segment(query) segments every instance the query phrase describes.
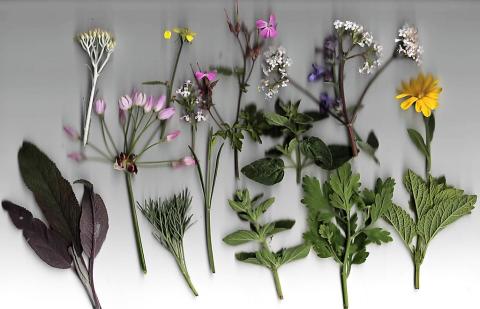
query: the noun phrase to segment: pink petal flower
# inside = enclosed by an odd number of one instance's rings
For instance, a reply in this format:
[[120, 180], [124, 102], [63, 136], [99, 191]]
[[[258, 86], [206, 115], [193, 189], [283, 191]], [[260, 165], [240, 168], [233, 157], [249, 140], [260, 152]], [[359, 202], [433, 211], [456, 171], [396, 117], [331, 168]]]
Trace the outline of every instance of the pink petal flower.
[[67, 157], [77, 162], [80, 162], [86, 159], [85, 155], [83, 153], [79, 152], [72, 152], [68, 154], [67, 153]]
[[196, 165], [194, 164], [196, 163], [194, 158], [190, 156], [187, 156], [182, 159], [182, 161], [183, 165], [188, 166]]
[[154, 104], [154, 98], [153, 96], [149, 96], [145, 103], [144, 108], [145, 113], [148, 113], [152, 111]]
[[132, 106], [133, 103], [131, 98], [129, 95], [125, 95], [120, 98], [118, 103], [121, 110], [125, 111], [129, 110]]
[[259, 20], [256, 21], [256, 25], [257, 29], [262, 29], [268, 26], [268, 22], [267, 22], [264, 20], [259, 19]]
[[158, 100], [154, 108], [152, 109], [156, 112], [158, 112], [164, 108], [166, 101], [166, 97], [165, 95], [161, 95], [158, 99]]
[[269, 25], [272, 27], [276, 27], [276, 16], [273, 14], [271, 14], [269, 18]]
[[69, 126], [64, 126], [63, 129], [66, 134], [70, 139], [74, 140], [78, 140], [80, 137], [79, 133], [73, 127]]
[[173, 141], [176, 138], [181, 134], [181, 131], [180, 130], [176, 130], [174, 131], [170, 132], [172, 133], [167, 134], [166, 138], [167, 142]]
[[142, 92], [134, 92], [133, 99], [133, 104], [136, 106], [144, 106], [146, 102], [146, 95]]
[[209, 81], [211, 81], [215, 79], [217, 75], [217, 73], [216, 71], [204, 72], [198, 71], [194, 73], [194, 74], [197, 80], [200, 80], [206, 77]]
[[161, 120], [166, 120], [172, 117], [175, 113], [175, 109], [174, 107], [171, 107], [164, 109], [159, 112], [158, 118]]
[[102, 99], [97, 99], [95, 102], [95, 111], [97, 115], [103, 115], [106, 109], [106, 104], [104, 100]]

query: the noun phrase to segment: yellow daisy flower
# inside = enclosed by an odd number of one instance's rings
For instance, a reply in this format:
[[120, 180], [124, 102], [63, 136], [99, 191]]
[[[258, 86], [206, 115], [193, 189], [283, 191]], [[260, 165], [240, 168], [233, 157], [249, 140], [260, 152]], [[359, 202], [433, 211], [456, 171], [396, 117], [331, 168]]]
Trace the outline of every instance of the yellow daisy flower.
[[419, 114], [421, 111], [424, 117], [430, 117], [433, 109], [434, 110], [439, 106], [438, 99], [439, 95], [442, 90], [442, 88], [438, 86], [438, 79], [431, 74], [425, 75], [421, 72], [416, 78], [412, 78], [408, 83], [403, 81], [402, 81], [401, 86], [397, 91], [396, 99], [400, 99], [407, 98], [401, 103], [400, 107], [404, 110], [407, 110], [411, 105], [415, 103], [415, 109]]
[[174, 32], [178, 34], [183, 40], [185, 40], [190, 43], [193, 41], [196, 35], [196, 33], [192, 31], [188, 28], [174, 28], [173, 31]]

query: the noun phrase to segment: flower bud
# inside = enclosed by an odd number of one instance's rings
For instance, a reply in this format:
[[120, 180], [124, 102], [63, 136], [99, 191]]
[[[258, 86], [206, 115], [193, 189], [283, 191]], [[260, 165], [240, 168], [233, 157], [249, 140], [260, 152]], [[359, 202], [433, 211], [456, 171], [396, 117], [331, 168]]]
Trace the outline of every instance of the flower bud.
[[165, 95], [161, 95], [158, 99], [158, 100], [153, 109], [156, 112], [158, 112], [164, 108], [166, 101], [166, 97]]
[[175, 113], [175, 109], [174, 107], [171, 107], [164, 109], [159, 112], [158, 117], [161, 120], [166, 120], [172, 117]]
[[126, 122], [126, 112], [124, 110], [120, 109], [119, 112], [119, 122], [122, 127], [125, 126]]
[[154, 98], [153, 96], [149, 96], [145, 103], [144, 108], [145, 113], [148, 113], [152, 111], [154, 104]]
[[70, 126], [65, 126], [63, 127], [64, 131], [69, 138], [73, 140], [78, 140], [80, 137], [79, 133], [72, 127]]
[[167, 142], [170, 142], [177, 138], [181, 133], [181, 131], [180, 130], [176, 130], [174, 131], [170, 132], [172, 133], [167, 134], [166, 139]]
[[131, 108], [133, 103], [131, 98], [129, 95], [125, 95], [120, 98], [118, 103], [119, 105], [120, 110], [126, 111], [130, 109]]
[[97, 115], [103, 115], [106, 109], [106, 104], [104, 100], [102, 99], [97, 99], [95, 102], [95, 111]]
[[133, 103], [135, 106], [139, 106], [141, 107], [145, 105], [146, 101], [146, 95], [142, 92], [135, 92], [133, 95]]

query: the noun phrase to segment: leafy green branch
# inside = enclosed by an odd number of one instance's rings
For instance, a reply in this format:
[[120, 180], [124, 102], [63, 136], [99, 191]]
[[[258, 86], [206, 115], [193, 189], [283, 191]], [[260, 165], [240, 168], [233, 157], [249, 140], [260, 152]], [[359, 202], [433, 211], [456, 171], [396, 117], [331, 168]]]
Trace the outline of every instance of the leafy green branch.
[[304, 195], [302, 202], [308, 209], [307, 221], [308, 225], [308, 230], [304, 235], [305, 242], [311, 245], [320, 258], [333, 258], [340, 266], [344, 308], [348, 308], [348, 298], [347, 279], [350, 273], [352, 265], [364, 263], [368, 256], [367, 246], [373, 243], [378, 245], [392, 241], [389, 232], [375, 226], [376, 221], [385, 214], [392, 206], [393, 191], [395, 183], [393, 179], [389, 178], [384, 181], [378, 178], [374, 190], [360, 189], [360, 175], [352, 173], [350, 164], [346, 163], [332, 173], [329, 180], [321, 186], [317, 178], [308, 176], [303, 177], [303, 187]]
[[269, 244], [269, 239], [273, 237], [277, 233], [291, 229], [296, 222], [292, 220], [280, 220], [262, 224], [260, 220], [262, 216], [270, 207], [274, 202], [275, 198], [271, 198], [261, 201], [262, 195], [255, 196], [252, 200], [250, 196], [249, 191], [245, 189], [237, 191], [233, 200], [229, 200], [229, 205], [238, 215], [240, 219], [249, 223], [249, 229], [238, 230], [226, 236], [223, 240], [226, 243], [233, 246], [240, 245], [250, 242], [254, 242], [258, 243], [260, 247], [258, 251], [252, 252], [240, 252], [235, 255], [236, 259], [242, 262], [263, 266], [269, 269], [273, 276], [278, 298], [283, 300], [283, 294], [278, 274], [278, 269], [283, 265], [307, 256], [310, 250], [310, 245], [303, 244], [289, 248], [284, 248], [278, 251], [272, 251]]

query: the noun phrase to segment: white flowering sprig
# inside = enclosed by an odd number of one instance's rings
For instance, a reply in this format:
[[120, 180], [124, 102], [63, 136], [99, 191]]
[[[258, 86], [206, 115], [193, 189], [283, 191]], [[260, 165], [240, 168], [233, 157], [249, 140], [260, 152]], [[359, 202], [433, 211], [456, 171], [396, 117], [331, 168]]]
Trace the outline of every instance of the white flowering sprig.
[[101, 73], [105, 67], [116, 45], [116, 41], [110, 33], [101, 29], [97, 28], [78, 34], [77, 39], [82, 48], [87, 54], [90, 60], [90, 64], [89, 68], [91, 73], [91, 86], [89, 100], [85, 114], [82, 137], [83, 146], [87, 145], [90, 127], [92, 110], [96, 88], [97, 81]]
[[351, 45], [348, 49], [349, 53], [356, 47], [360, 47], [361, 52], [353, 56], [361, 56], [364, 61], [363, 65], [359, 69], [360, 73], [370, 74], [381, 65], [382, 50], [382, 46], [375, 41], [371, 33], [365, 30], [363, 26], [351, 21], [344, 21], [336, 20], [333, 25], [338, 34], [338, 38], [343, 38], [346, 36], [350, 37], [351, 41]]
[[397, 38], [395, 39], [396, 47], [395, 51], [396, 55], [400, 55], [411, 59], [415, 61], [419, 66], [422, 61], [423, 47], [420, 43], [418, 32], [418, 29], [414, 26], [408, 24], [404, 24], [398, 31]]
[[291, 66], [291, 58], [287, 57], [286, 49], [280, 46], [276, 48], [271, 46], [270, 49], [264, 53], [264, 63], [262, 66], [263, 77], [260, 82], [259, 91], [264, 93], [266, 99], [270, 99], [279, 92], [280, 89], [288, 86], [289, 81], [287, 69]]

